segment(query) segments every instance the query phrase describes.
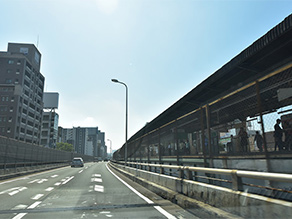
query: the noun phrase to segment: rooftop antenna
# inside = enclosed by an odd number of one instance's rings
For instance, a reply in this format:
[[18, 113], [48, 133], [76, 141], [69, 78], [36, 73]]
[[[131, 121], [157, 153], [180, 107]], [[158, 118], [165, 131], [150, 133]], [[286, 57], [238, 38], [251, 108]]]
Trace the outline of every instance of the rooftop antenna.
[[38, 49], [39, 39], [39, 34], [37, 37], [37, 47]]

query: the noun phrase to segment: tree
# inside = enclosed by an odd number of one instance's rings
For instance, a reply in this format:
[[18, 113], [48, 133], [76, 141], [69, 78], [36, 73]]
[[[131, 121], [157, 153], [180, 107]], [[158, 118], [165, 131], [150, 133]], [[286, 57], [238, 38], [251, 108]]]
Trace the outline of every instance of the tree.
[[62, 143], [58, 143], [57, 142], [56, 147], [57, 150], [61, 150], [71, 152], [75, 151], [74, 150], [73, 145], [68, 143], [60, 142]]

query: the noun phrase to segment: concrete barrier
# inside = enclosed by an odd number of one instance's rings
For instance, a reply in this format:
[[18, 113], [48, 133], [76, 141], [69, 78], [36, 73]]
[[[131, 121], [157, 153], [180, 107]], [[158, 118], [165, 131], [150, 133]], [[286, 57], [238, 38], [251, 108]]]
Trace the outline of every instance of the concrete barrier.
[[[214, 217], [234, 218], [235, 216], [247, 218], [286, 218], [292, 216], [292, 203], [290, 202], [274, 199], [258, 195], [250, 194], [246, 190], [245, 192], [235, 191], [230, 189], [204, 183], [198, 182], [146, 171], [121, 165], [110, 163], [114, 168], [121, 171], [133, 180], [162, 196], [176, 203], [185, 208], [198, 208], [198, 207], [207, 212]], [[227, 210], [230, 214], [226, 213]]]

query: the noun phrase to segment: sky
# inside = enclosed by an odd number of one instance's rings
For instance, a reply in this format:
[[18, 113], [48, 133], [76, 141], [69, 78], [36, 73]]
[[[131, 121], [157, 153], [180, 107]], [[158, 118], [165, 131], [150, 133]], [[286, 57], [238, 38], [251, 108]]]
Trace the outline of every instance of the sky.
[[81, 127], [98, 127], [105, 135], [106, 143], [109, 147], [111, 140], [113, 149], [119, 149], [125, 142], [125, 101], [126, 91], [123, 85], [111, 82], [111, 79], [117, 79], [127, 84], [129, 90], [128, 131], [129, 138], [142, 128], [146, 123], [151, 121], [221, 67], [280, 22], [292, 12], [292, 0], [105, 0], [0, 0], [0, 51], [7, 51], [8, 42], [35, 44], [42, 55], [41, 60], [41, 72], [45, 78], [45, 92], [59, 92], [59, 125], [64, 128]]

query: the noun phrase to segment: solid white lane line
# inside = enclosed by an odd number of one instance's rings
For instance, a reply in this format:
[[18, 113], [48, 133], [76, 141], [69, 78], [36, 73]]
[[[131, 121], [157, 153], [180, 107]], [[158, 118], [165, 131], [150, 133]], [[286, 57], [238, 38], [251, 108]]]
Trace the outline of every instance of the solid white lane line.
[[32, 209], [38, 206], [41, 202], [42, 201], [36, 201], [36, 202], [29, 206], [27, 209]]
[[38, 194], [34, 196], [30, 199], [37, 200], [43, 196], [45, 195], [43, 194]]
[[26, 215], [28, 213], [20, 213], [18, 214], [14, 217], [11, 219], [20, 219]]
[[73, 176], [71, 176], [71, 177], [64, 181], [63, 181], [62, 185], [63, 183], [63, 185], [67, 183], [75, 177]]
[[51, 191], [55, 188], [53, 187], [48, 187], [48, 188], [44, 190], [46, 191]]
[[[135, 189], [128, 184], [114, 173], [109, 169], [108, 164], [106, 164], [106, 166], [109, 172], [111, 173], [119, 180], [131, 190], [141, 198], [146, 201], [146, 202], [150, 204], [154, 204], [155, 203], [148, 198], [140, 193]], [[169, 219], [176, 219], [176, 217], [172, 215], [159, 206], [154, 206], [154, 208], [160, 212], [162, 214]]]

